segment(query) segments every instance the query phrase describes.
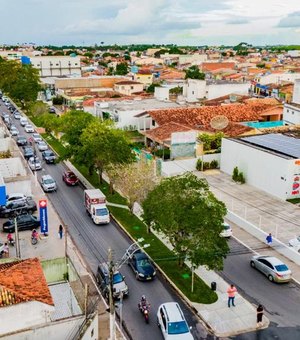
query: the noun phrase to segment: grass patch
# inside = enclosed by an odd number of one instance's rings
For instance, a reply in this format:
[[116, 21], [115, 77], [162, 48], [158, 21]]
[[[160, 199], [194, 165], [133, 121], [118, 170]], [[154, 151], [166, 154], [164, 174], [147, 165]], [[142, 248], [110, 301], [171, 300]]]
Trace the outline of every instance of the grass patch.
[[287, 201], [293, 204], [295, 204], [300, 203], [300, 198], [295, 198], [293, 199], [287, 199]]
[[[194, 293], [191, 292], [191, 286], [192, 274], [190, 269], [185, 264], [181, 269], [177, 264], [177, 256], [162, 243], [154, 234], [148, 233], [145, 224], [129, 211], [125, 209], [110, 206], [109, 209], [113, 216], [118, 220], [131, 236], [135, 239], [143, 237], [145, 243], [149, 243], [151, 246], [147, 248], [147, 252], [152, 258], [190, 301], [207, 304], [214, 303], [217, 299], [217, 294], [208, 287], [205, 282], [200, 279], [196, 274], [194, 277]], [[74, 163], [74, 165], [89, 182], [94, 186], [101, 189], [106, 196], [108, 201], [111, 202], [121, 204], [126, 204], [126, 199], [115, 192], [112, 196], [109, 191], [109, 185], [105, 182], [102, 184], [99, 183], [99, 177], [95, 171], [92, 176], [88, 173], [88, 169], [84, 166]], [[66, 149], [53, 135], [43, 134], [43, 136], [46, 140], [60, 156], [66, 155]]]
[[200, 303], [209, 304], [215, 302], [217, 299], [217, 294], [213, 291], [196, 275], [194, 277], [194, 293], [191, 292], [191, 286], [192, 274], [190, 269], [185, 264], [181, 269], [177, 264], [177, 256], [162, 243], [154, 234], [148, 233], [145, 224], [129, 211], [121, 208], [113, 207], [109, 207], [112, 214], [122, 225], [134, 239], [142, 237], [145, 239], [144, 243], [149, 243], [151, 246], [146, 251], [183, 293], [191, 301]]

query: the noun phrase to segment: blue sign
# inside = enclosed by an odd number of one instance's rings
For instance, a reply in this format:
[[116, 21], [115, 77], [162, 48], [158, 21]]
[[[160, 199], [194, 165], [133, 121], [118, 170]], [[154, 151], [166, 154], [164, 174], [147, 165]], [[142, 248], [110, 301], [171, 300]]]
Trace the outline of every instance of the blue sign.
[[5, 205], [6, 203], [6, 188], [3, 184], [3, 186], [0, 186], [0, 205]]
[[43, 199], [44, 200], [39, 200], [39, 211], [40, 219], [41, 233], [45, 233], [44, 234], [48, 233], [48, 225], [47, 208], [47, 200]]

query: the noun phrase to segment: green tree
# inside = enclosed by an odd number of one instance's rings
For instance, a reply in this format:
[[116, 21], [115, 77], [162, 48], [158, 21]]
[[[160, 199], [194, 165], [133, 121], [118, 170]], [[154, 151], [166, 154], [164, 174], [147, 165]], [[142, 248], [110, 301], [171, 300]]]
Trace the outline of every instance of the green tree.
[[93, 58], [93, 53], [89, 52], [84, 53], [84, 56], [90, 58], [90, 59]]
[[36, 101], [30, 105], [29, 112], [30, 110], [30, 115], [33, 117], [40, 117], [40, 116], [45, 114], [48, 113], [48, 108], [47, 104], [46, 104], [41, 101]]
[[129, 67], [127, 63], [120, 63], [116, 65], [116, 67], [115, 74], [118, 75], [126, 75], [128, 73], [129, 69]]
[[146, 92], [149, 93], [154, 93], [155, 91], [155, 87], [159, 87], [162, 85], [158, 84], [151, 84], [147, 87]]
[[195, 79], [204, 80], [205, 78], [205, 73], [200, 72], [198, 66], [194, 65], [185, 70], [186, 76], [185, 74], [185, 79]]
[[102, 121], [95, 120], [90, 123], [83, 131], [80, 137], [80, 142], [82, 147], [79, 148], [75, 158], [76, 159], [89, 167], [93, 167], [98, 171], [100, 183], [104, 182], [102, 176], [104, 170], [112, 165], [124, 164], [134, 162], [135, 157], [130, 147], [130, 144], [124, 131], [119, 129], [115, 129], [112, 122], [108, 120]]
[[218, 236], [223, 229], [222, 223], [226, 214], [226, 208], [223, 202], [218, 201], [216, 197], [209, 191], [209, 187], [205, 179], [200, 179], [191, 173], [187, 173], [183, 175], [164, 179], [148, 195], [142, 204], [144, 212], [143, 216], [146, 223], [167, 236], [179, 258], [179, 264], [182, 265], [184, 260], [189, 260], [195, 266], [204, 265], [213, 270], [221, 270], [223, 267], [223, 260], [230, 250], [225, 239]]
[[57, 133], [59, 130], [60, 122], [60, 118], [55, 115], [47, 113], [42, 115], [41, 115], [38, 120], [38, 123], [45, 128], [46, 133], [50, 134], [53, 133]]

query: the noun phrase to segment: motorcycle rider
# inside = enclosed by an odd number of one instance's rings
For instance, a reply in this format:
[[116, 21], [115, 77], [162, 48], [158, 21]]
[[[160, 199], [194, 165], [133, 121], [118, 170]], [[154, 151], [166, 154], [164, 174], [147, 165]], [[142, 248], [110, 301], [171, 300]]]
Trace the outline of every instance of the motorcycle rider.
[[149, 309], [150, 307], [150, 305], [147, 301], [145, 295], [142, 295], [141, 300], [139, 304], [139, 309], [143, 310], [144, 309]]
[[34, 230], [33, 228], [31, 236], [32, 239], [38, 239], [38, 233], [35, 228]]
[[15, 242], [14, 241], [13, 237], [11, 233], [10, 232], [7, 236], [7, 240], [10, 245], [14, 245]]

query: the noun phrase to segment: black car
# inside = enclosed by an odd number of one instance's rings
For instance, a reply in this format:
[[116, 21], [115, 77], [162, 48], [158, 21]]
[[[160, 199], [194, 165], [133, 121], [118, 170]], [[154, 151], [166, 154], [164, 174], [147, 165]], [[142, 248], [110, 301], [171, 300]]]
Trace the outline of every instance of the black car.
[[53, 151], [49, 150], [46, 150], [42, 152], [42, 156], [43, 158], [47, 164], [51, 163], [55, 163], [56, 159], [56, 157]]
[[146, 281], [154, 279], [156, 272], [154, 267], [149, 258], [145, 253], [141, 251], [136, 251], [133, 255], [129, 257], [128, 262], [129, 266], [130, 265], [134, 272], [137, 280], [141, 280]]
[[8, 203], [4, 206], [0, 206], [0, 217], [10, 217], [17, 213], [19, 214], [33, 212], [37, 210], [36, 202], [32, 199], [28, 198], [26, 200], [20, 201], [13, 201]]
[[34, 151], [32, 147], [24, 147], [23, 151], [25, 159], [28, 160], [29, 158], [34, 156]]
[[[20, 215], [16, 217], [17, 226], [19, 231], [24, 230], [32, 230], [37, 228], [40, 227], [40, 222], [35, 216], [28, 214], [26, 215]], [[11, 233], [15, 232], [15, 226], [14, 219], [9, 219], [8, 221], [3, 224], [3, 231], [6, 232]]]
[[17, 143], [17, 145], [22, 146], [28, 145], [27, 144], [27, 138], [24, 136], [18, 136], [16, 141]]
[[56, 113], [55, 107], [49, 107], [48, 112], [51, 113]]

